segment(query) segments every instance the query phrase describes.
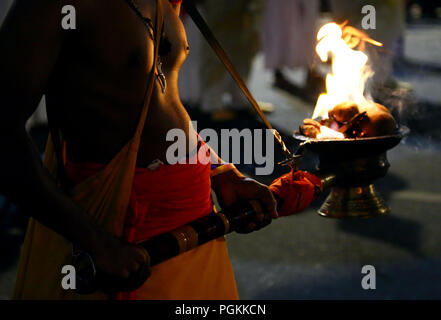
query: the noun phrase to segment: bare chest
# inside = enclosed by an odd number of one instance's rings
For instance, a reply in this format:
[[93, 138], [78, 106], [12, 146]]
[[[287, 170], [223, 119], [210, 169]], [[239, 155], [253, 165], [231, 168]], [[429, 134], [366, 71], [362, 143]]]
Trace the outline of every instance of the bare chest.
[[[91, 64], [103, 67], [116, 73], [137, 74], [144, 75], [152, 69], [154, 48], [154, 40], [152, 36], [156, 31], [149, 26], [141, 16], [151, 21], [151, 27], [156, 28], [156, 10], [155, 1], [149, 0], [133, 0], [137, 9], [130, 6], [126, 0], [110, 0], [103, 14], [98, 15], [94, 20], [91, 28], [82, 34], [81, 45], [87, 55], [82, 57]], [[184, 29], [180, 19], [166, 0], [163, 0], [164, 24], [159, 26], [161, 37], [160, 58], [163, 63], [164, 71], [169, 72], [180, 69], [187, 55], [189, 49]]]
[[[92, 23], [82, 29], [70, 47], [66, 48], [63, 68], [60, 68], [66, 76], [57, 77], [51, 97], [55, 97], [68, 90], [78, 93], [70, 99], [48, 99], [55, 105], [64, 104], [62, 116], [67, 137], [76, 145], [76, 150], [87, 148], [87, 154], [94, 150], [99, 154], [114, 155], [132, 135], [138, 122], [146, 86], [153, 63], [154, 43], [150, 35], [150, 31], [136, 14], [127, 4], [125, 0], [107, 0], [104, 12], [96, 16]], [[177, 74], [187, 54], [187, 42], [181, 21], [168, 2], [164, 0], [164, 35], [169, 40], [170, 47], [166, 55], [161, 57], [168, 84], [167, 93], [162, 93], [159, 85], [155, 80], [155, 87], [150, 106], [149, 116], [144, 130], [148, 138], [154, 138], [158, 146], [150, 144], [145, 158], [160, 157], [163, 152], [162, 144], [168, 129], [185, 126], [188, 120], [185, 111], [180, 103], [177, 85]], [[151, 19], [154, 25], [156, 8], [151, 8], [152, 0], [141, 2], [139, 7], [142, 15]], [[109, 145], [102, 141], [112, 141]]]

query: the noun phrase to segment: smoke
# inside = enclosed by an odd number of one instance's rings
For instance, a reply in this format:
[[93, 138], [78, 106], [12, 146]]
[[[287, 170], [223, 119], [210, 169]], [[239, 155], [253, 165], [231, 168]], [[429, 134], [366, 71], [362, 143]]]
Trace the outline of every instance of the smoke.
[[407, 143], [419, 145], [422, 140], [426, 140], [441, 142], [441, 105], [430, 101], [423, 96], [415, 93], [411, 84], [407, 82], [402, 82], [411, 79], [412, 83], [428, 82], [427, 77], [431, 75], [441, 75], [441, 66], [428, 65], [427, 63], [418, 63], [403, 59], [397, 56], [392, 52], [383, 48], [368, 46], [365, 51], [369, 58], [369, 65], [375, 74], [366, 84], [366, 89], [365, 96], [370, 97], [375, 101], [387, 107], [390, 111], [399, 125], [408, 127], [411, 131], [411, 138], [407, 139]]

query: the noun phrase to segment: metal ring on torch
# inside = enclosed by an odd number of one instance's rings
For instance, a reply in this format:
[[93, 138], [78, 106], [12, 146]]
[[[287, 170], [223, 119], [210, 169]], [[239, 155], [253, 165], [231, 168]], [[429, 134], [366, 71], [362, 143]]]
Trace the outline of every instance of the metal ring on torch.
[[177, 240], [179, 247], [180, 253], [183, 253], [192, 249], [198, 246], [198, 235], [196, 231], [191, 227], [187, 225], [183, 227], [176, 230], [170, 232]]

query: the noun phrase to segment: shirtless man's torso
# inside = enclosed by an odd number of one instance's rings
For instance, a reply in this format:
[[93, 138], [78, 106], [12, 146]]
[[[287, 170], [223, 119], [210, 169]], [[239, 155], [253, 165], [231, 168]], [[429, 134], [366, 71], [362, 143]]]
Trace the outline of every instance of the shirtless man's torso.
[[[82, 1], [76, 9], [77, 15], [77, 30], [64, 31], [66, 37], [60, 47], [59, 59], [55, 65], [46, 93], [48, 110], [54, 113], [67, 142], [74, 161], [83, 162], [108, 162], [127, 142], [133, 135], [138, 122], [149, 74], [153, 61], [153, 42], [146, 27], [125, 0], [99, 0], [97, 1]], [[179, 98], [178, 75], [189, 49], [184, 29], [178, 14], [179, 9], [175, 8], [166, 0], [162, 0], [164, 11], [164, 37], [170, 44], [170, 51], [161, 57], [162, 67], [167, 83], [167, 88], [163, 94], [159, 81], [156, 81], [139, 153], [138, 164], [143, 167], [156, 158], [165, 162], [165, 155], [168, 145], [165, 138], [168, 131], [175, 128], [182, 129], [187, 135], [190, 119]], [[156, 9], [155, 0], [132, 0], [137, 4], [142, 15], [151, 19], [154, 26]]]
[[[66, 194], [59, 189], [56, 183], [42, 165], [41, 159], [25, 129], [25, 122], [37, 107], [43, 95], [46, 95], [48, 113], [61, 131], [66, 142], [70, 159], [75, 162], [87, 162], [108, 163], [134, 135], [143, 105], [143, 100], [154, 58], [154, 43], [146, 26], [125, 0], [16, 0], [0, 30], [0, 148], [4, 153], [0, 159], [0, 191], [40, 222], [91, 254], [98, 268], [109, 274], [127, 278], [148, 264], [148, 253], [141, 247], [128, 244], [115, 238], [92, 223], [85, 212]], [[164, 93], [159, 81], [155, 80], [153, 93], [137, 159], [138, 166], [145, 166], [155, 159], [165, 161], [166, 151], [171, 142], [165, 141], [169, 129], [182, 129], [186, 134], [189, 151], [197, 147], [197, 136], [189, 126], [190, 119], [180, 100], [178, 86], [179, 71], [188, 53], [188, 45], [184, 29], [179, 17], [180, 4], [171, 4], [168, 0], [161, 0], [164, 14], [164, 37], [170, 45], [161, 55], [162, 67], [168, 86]], [[276, 216], [276, 202], [269, 188], [251, 179], [246, 179], [234, 169], [210, 179], [221, 205], [227, 206], [239, 201], [257, 199], [265, 205], [265, 216], [260, 214], [247, 230], [255, 230], [262, 222]], [[133, 0], [143, 16], [152, 20], [155, 26], [156, 12], [156, 0]], [[76, 14], [76, 30], [62, 29], [62, 8], [67, 5], [74, 6]]]

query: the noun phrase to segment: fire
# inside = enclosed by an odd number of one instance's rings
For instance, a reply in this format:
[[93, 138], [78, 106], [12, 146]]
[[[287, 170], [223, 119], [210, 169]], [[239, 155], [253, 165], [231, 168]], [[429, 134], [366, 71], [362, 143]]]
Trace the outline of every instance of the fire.
[[316, 138], [319, 139], [344, 139], [345, 137], [343, 133], [339, 132], [325, 126], [321, 126], [320, 128], [320, 132], [317, 136]]
[[[319, 31], [317, 35], [318, 43], [316, 47], [316, 51], [321, 60], [325, 63], [331, 56], [332, 62], [332, 67], [331, 71], [326, 78], [326, 93], [321, 94], [317, 101], [312, 118], [315, 119], [320, 118], [327, 119], [329, 111], [339, 104], [345, 102], [352, 102], [358, 105], [362, 110], [368, 108], [374, 103], [370, 98], [365, 96], [365, 88], [367, 80], [374, 74], [368, 66], [368, 57], [364, 52], [354, 49], [357, 45], [366, 41], [378, 46], [383, 44], [368, 38], [366, 34], [352, 27], [346, 27], [349, 32], [345, 33], [343, 27], [335, 23], [327, 23]], [[317, 138], [345, 138], [342, 133], [321, 125], [321, 131]], [[358, 42], [354, 42], [354, 37], [358, 39]]]

